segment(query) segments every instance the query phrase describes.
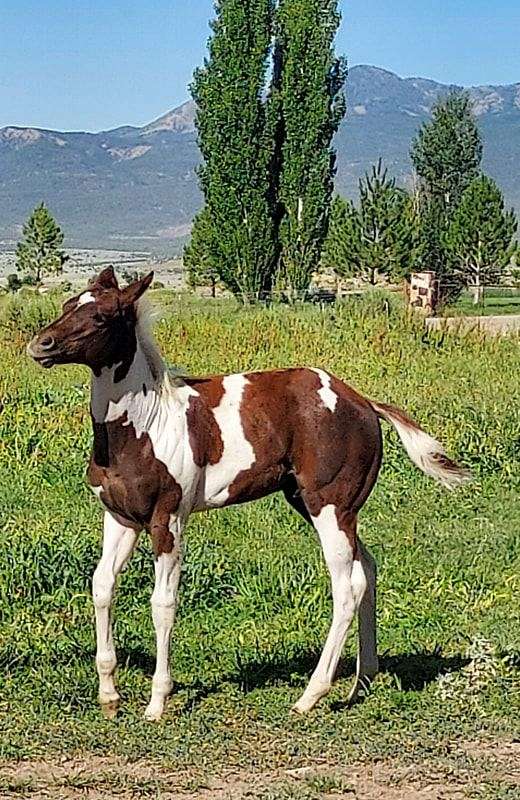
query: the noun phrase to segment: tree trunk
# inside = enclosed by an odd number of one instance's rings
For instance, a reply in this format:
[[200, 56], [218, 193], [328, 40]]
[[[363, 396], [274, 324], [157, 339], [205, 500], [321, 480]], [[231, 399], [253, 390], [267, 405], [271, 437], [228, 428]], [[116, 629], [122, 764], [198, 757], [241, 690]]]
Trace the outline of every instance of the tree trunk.
[[481, 284], [476, 284], [473, 288], [473, 305], [481, 305], [483, 301], [484, 292], [484, 288]]
[[[475, 284], [473, 288], [473, 304], [478, 305], [482, 304], [483, 298], [483, 287], [481, 284], [481, 276], [480, 261], [477, 266]], [[479, 247], [480, 249], [480, 242]]]

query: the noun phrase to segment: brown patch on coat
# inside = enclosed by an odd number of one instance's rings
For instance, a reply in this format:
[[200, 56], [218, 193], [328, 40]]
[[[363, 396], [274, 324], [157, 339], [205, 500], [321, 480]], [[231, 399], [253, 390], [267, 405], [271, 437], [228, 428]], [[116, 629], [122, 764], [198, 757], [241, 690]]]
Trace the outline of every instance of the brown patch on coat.
[[221, 432], [215, 417], [213, 411], [220, 403], [224, 394], [223, 376], [212, 376], [204, 378], [184, 378], [184, 382], [198, 393], [199, 397], [191, 397], [186, 414], [188, 426], [189, 440], [195, 464], [200, 467], [217, 464], [222, 457], [224, 447]]
[[258, 499], [281, 489], [287, 482], [292, 466], [290, 457], [292, 434], [292, 429], [290, 417], [293, 398], [289, 390], [289, 377], [293, 370], [275, 370], [271, 371], [246, 374], [247, 383], [244, 389], [239, 413], [244, 435], [253, 448], [256, 462], [248, 469], [240, 472], [229, 487], [228, 505], [245, 502], [251, 499]]
[[174, 540], [170, 528], [170, 516], [178, 510], [182, 495], [181, 487], [170, 474], [164, 464], [156, 458], [150, 436], [144, 432], [138, 439], [133, 424], [128, 423], [126, 412], [116, 421], [94, 425], [94, 448], [88, 471], [88, 481], [92, 487], [101, 487], [100, 497], [105, 506], [115, 518], [134, 528], [145, 528], [151, 532], [155, 557], [173, 550]]
[[336, 378], [331, 378], [331, 388], [338, 398], [334, 413], [326, 407], [318, 393], [322, 385], [319, 375], [308, 369], [296, 368], [248, 374], [240, 410], [240, 418], [245, 436], [252, 446], [255, 454], [255, 461], [252, 467], [239, 473], [229, 488], [228, 505], [256, 499], [281, 489], [297, 509], [303, 503], [308, 513], [316, 517], [324, 506], [332, 504], [337, 508], [338, 524], [346, 533], [352, 530], [349, 514], [358, 512], [372, 490], [380, 467], [382, 452], [381, 430], [377, 416], [368, 401]]
[[204, 398], [200, 396], [190, 398], [186, 415], [190, 445], [195, 463], [198, 467], [217, 464], [222, 457], [224, 447], [220, 430], [212, 410]]
[[223, 381], [225, 376], [220, 375], [201, 378], [191, 377], [186, 377], [183, 379], [185, 383], [199, 393], [204, 399], [210, 408], [216, 408], [220, 403], [224, 395], [224, 388]]

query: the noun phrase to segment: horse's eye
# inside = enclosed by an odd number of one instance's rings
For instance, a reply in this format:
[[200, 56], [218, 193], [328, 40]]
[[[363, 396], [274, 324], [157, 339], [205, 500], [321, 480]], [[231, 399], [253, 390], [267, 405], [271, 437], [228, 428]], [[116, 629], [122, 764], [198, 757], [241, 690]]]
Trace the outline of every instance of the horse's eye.
[[105, 320], [104, 316], [100, 313], [99, 312], [95, 312], [93, 316], [93, 320], [97, 323], [103, 323]]

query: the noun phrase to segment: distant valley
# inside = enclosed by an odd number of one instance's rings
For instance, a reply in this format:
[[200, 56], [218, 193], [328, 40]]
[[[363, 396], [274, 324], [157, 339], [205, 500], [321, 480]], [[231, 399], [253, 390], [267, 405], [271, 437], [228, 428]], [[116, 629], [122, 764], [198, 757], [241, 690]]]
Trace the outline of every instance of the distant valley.
[[[142, 250], [164, 255], [178, 252], [189, 231], [191, 220], [202, 202], [195, 171], [199, 160], [194, 123], [194, 105], [189, 101], [142, 128], [126, 126], [100, 133], [67, 133], [9, 126], [0, 130], [0, 247], [10, 249], [21, 234], [21, 227], [31, 209], [42, 199], [49, 205], [65, 231], [68, 245], [123, 250]], [[423, 78], [401, 78], [391, 72], [371, 66], [356, 66], [350, 70], [347, 93], [348, 113], [335, 140], [338, 153], [337, 191], [355, 197], [359, 177], [381, 154], [390, 171], [404, 185], [411, 177], [411, 168], [408, 156], [410, 142], [420, 124], [427, 119], [437, 97], [452, 88]], [[484, 169], [500, 183], [509, 204], [520, 209], [520, 83], [508, 86], [479, 86], [470, 90], [485, 146]]]

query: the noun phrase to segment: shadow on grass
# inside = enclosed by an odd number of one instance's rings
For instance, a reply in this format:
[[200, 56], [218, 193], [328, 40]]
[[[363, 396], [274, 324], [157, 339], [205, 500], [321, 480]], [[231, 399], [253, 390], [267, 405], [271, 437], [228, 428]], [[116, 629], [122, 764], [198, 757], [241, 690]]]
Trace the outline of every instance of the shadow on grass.
[[[247, 693], [260, 688], [279, 685], [302, 686], [306, 684], [319, 659], [321, 651], [311, 650], [291, 659], [270, 659], [242, 661], [237, 653], [237, 671], [208, 680], [176, 684], [178, 690], [188, 690], [192, 696], [192, 701], [197, 702], [219, 691], [223, 684], [233, 684], [239, 687], [242, 692]], [[431, 652], [419, 653], [407, 653], [399, 655], [383, 655], [380, 660], [380, 672], [393, 676], [402, 691], [421, 691], [441, 675], [458, 671], [469, 663], [469, 659], [461, 655], [446, 657], [437, 649]], [[140, 670], [151, 676], [155, 666], [155, 660], [150, 654], [135, 650], [127, 650], [121, 654], [121, 663]], [[357, 662], [351, 658], [342, 661], [338, 675], [342, 677], [354, 676]]]
[[435, 650], [430, 653], [416, 653], [393, 656], [382, 656], [380, 666], [380, 672], [394, 676], [403, 691], [419, 691], [423, 689], [442, 675], [453, 672], [458, 672], [469, 663], [470, 658], [460, 655], [456, 655], [449, 657], [444, 657], [439, 651]]

